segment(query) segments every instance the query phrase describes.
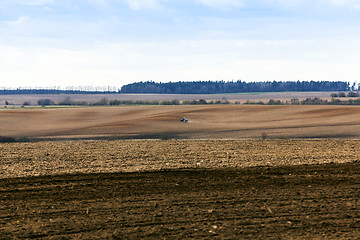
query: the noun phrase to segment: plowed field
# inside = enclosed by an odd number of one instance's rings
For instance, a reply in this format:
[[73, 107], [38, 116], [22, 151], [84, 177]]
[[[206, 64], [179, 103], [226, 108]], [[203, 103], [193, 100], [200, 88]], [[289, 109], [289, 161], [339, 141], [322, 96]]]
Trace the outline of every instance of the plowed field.
[[[151, 138], [223, 139], [261, 138], [264, 133], [270, 138], [360, 138], [360, 106], [260, 106], [238, 105], [210, 105], [182, 106], [136, 106], [114, 107], [102, 107], [59, 109], [32, 109], [0, 110], [0, 135], [14, 137], [77, 139], [112, 138], [118, 139]], [[190, 121], [185, 124], [180, 122], [181, 117], [185, 117]]]
[[73, 141], [1, 144], [0, 161], [1, 176], [0, 183], [0, 239], [154, 239], [356, 239], [360, 234], [360, 140], [202, 140], [124, 140], [120, 141]]
[[172, 169], [203, 168], [211, 169], [224, 168], [238, 168], [262, 166], [278, 166], [312, 164], [343, 163], [358, 161], [360, 157], [360, 140], [229, 140], [133, 140], [95, 141], [70, 141], [23, 143], [0, 144], [1, 149], [0, 154], [0, 178], [23, 177], [45, 175], [82, 173], [155, 171]]

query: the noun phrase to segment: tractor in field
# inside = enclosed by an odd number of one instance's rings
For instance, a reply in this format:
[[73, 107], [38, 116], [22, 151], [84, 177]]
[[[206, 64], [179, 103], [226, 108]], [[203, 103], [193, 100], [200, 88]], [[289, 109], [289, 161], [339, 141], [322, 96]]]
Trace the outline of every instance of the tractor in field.
[[184, 117], [180, 119], [180, 122], [187, 123], [188, 121], [188, 119], [187, 119]]

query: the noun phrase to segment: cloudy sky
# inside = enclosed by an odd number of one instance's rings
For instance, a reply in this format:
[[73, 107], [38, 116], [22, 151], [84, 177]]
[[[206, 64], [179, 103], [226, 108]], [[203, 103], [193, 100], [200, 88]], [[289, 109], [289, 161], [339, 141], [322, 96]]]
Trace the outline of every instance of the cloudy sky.
[[353, 82], [360, 80], [360, 0], [0, 0], [0, 87], [29, 87], [106, 86], [120, 87], [126, 83], [151, 80], [160, 82], [209, 80], [282, 81], [336, 80]]

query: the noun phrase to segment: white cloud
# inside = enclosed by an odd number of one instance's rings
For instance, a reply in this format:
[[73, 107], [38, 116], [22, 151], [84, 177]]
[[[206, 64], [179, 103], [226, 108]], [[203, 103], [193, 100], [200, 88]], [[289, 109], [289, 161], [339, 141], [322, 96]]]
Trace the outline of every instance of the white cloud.
[[160, 7], [160, 5], [158, 1], [156, 0], [126, 0], [126, 1], [131, 9], [135, 10], [146, 9], [155, 9]]
[[104, 7], [110, 7], [110, 4], [105, 0], [87, 0], [90, 4], [97, 7], [97, 6]]
[[313, 6], [323, 7], [330, 6], [334, 7], [340, 6], [353, 8], [357, 8], [360, 4], [360, 0], [315, 0], [311, 1], [299, 0], [277, 0], [273, 1], [269, 0], [264, 0], [268, 2], [273, 2], [286, 6], [286, 5], [291, 6], [291, 5], [295, 6], [299, 5], [308, 6], [315, 7]]
[[242, 0], [197, 0], [195, 1], [205, 5], [213, 8], [225, 10], [235, 7], [243, 7], [244, 5]]
[[17, 20], [13, 21], [7, 21], [8, 24], [20, 26], [25, 24], [29, 22], [30, 18], [26, 16], [19, 16]]
[[330, 0], [331, 5], [332, 4], [339, 5], [344, 5], [344, 4], [346, 5], [351, 4], [355, 2], [360, 2], [357, 0]]
[[[184, 0], [181, 4], [173, 0], [9, 0], [17, 4], [4, 4], [5, 7], [14, 7], [0, 24], [0, 86], [10, 85], [17, 86], [53, 86], [61, 82], [64, 86], [73, 85], [99, 85], [103, 84], [120, 86], [130, 82], [152, 80], [156, 81], [219, 80], [241, 79], [246, 81], [283, 80], [335, 80], [354, 81], [360, 74], [360, 70], [355, 66], [360, 60], [360, 52], [358, 44], [360, 38], [357, 14], [350, 15], [343, 19], [344, 15], [360, 5], [360, 0], [192, 0]], [[199, 6], [205, 8], [213, 8], [221, 11], [241, 8], [246, 14], [229, 14], [228, 18], [211, 11], [199, 11]], [[50, 6], [55, 14], [39, 11]], [[138, 18], [137, 10], [151, 10]], [[173, 16], [177, 21], [169, 21]], [[258, 11], [246, 11], [253, 8]], [[19, 7], [19, 3], [26, 5]]]
[[[197, 3], [213, 8], [223, 10], [227, 10], [233, 8], [245, 8], [251, 6], [258, 6], [263, 8], [270, 7], [284, 7], [309, 6], [343, 6], [353, 8], [359, 8], [360, 0], [315, 0], [311, 1], [303, 0], [188, 0], [188, 2]], [[176, 2], [176, 0], [121, 0], [122, 1], [127, 3], [130, 8], [134, 10], [147, 9], [156, 9], [171, 2]], [[55, 3], [59, 5], [80, 4], [78, 1], [45, 0], [44, 0], [5, 0], [11, 2], [15, 2], [23, 5], [36, 6], [41, 6], [48, 5], [52, 3]], [[120, 0], [83, 0], [82, 3], [96, 5], [110, 6]]]
[[16, 0], [14, 1], [24, 5], [37, 6], [47, 5], [48, 4], [54, 2], [54, 0]]
[[[243, 8], [254, 7], [254, 6], [258, 8], [277, 7], [283, 7], [287, 8], [291, 7], [295, 7], [305, 3], [308, 3], [304, 0], [196, 0], [194, 1], [213, 8], [224, 10], [224, 9], [227, 10], [233, 8]], [[315, 0], [313, 1], [317, 1], [319, 0]]]
[[152, 80], [165, 82], [170, 81], [217, 80], [241, 79], [245, 81], [290, 80], [335, 80], [354, 81], [360, 73], [356, 65], [359, 60], [359, 51], [355, 51], [357, 44], [356, 39], [343, 43], [332, 40], [328, 40], [312, 42], [300, 40], [289, 41], [237, 40], [178, 40], [168, 41], [119, 42], [115, 43], [101, 42], [87, 48], [72, 50], [58, 48], [37, 46], [37, 47], [26, 46], [18, 47], [0, 46], [0, 86], [10, 85], [14, 87], [21, 86], [55, 86], [61, 83], [61, 87], [85, 85], [107, 85], [119, 87], [124, 84], [132, 82]]
[[[300, 5], [304, 5], [302, 4], [307, 3], [306, 0], [261, 0], [260, 3], [265, 4], [269, 6], [273, 6], [290, 7], [295, 7]], [[314, 0], [312, 1], [316, 1], [318, 0]]]
[[349, 7], [353, 9], [358, 10], [360, 9], [360, 0], [330, 0], [330, 4], [337, 6], [342, 6]]
[[315, 0], [311, 1], [303, 0], [193, 0], [196, 2], [216, 9], [225, 10], [230, 10], [228, 9], [243, 7], [241, 8], [255, 7], [253, 6], [264, 9], [269, 8], [294, 8], [302, 6], [303, 7], [315, 8], [320, 7], [325, 7], [329, 6], [332, 7], [337, 6], [348, 7], [354, 9], [359, 9], [360, 5], [360, 0]]

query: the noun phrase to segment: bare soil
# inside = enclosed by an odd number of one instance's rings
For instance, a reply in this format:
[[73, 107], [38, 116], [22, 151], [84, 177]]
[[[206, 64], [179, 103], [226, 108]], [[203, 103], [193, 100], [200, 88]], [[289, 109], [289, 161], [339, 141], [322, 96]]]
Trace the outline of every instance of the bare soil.
[[[0, 135], [44, 141], [35, 142], [0, 143], [0, 239], [214, 239], [356, 239], [360, 234], [360, 139], [360, 108], [351, 106], [147, 106], [57, 109], [20, 109], [0, 111]], [[189, 118], [189, 123], [180, 123], [180, 117]], [[92, 139], [84, 141], [69, 141], [65, 139]], [[117, 140], [121, 139], [143, 138], [147, 140]], [[181, 138], [200, 139], [204, 140], [180, 140]], [[160, 138], [165, 140], [148, 140], [148, 138]]]
[[[208, 139], [230, 139], [261, 138], [264, 134], [269, 138], [360, 138], [360, 106], [266, 106], [222, 105], [200, 105], [198, 106], [142, 106], [108, 107], [48, 109], [30, 109], [0, 110], [0, 135], [21, 138], [27, 137], [41, 139], [104, 139], [165, 138]], [[180, 123], [181, 117], [185, 117], [190, 121], [187, 123]]]
[[339, 239], [357, 239], [360, 234], [360, 169], [358, 163], [343, 164], [309, 165], [281, 167], [260, 167], [240, 169], [219, 169], [215, 170], [195, 169], [136, 173], [92, 174], [68, 175], [4, 179], [0, 180], [0, 239], [161, 239]]
[[0, 178], [5, 178], [79, 173], [140, 172], [190, 168], [205, 168], [209, 169], [240, 168], [262, 166], [279, 166], [313, 164], [342, 163], [354, 162], [360, 160], [360, 140], [329, 140], [200, 140], [127, 140], [105, 141], [71, 141], [0, 144]]
[[200, 239], [356, 239], [360, 234], [360, 140], [339, 140], [326, 140], [176, 140], [69, 141], [1, 144], [0, 169], [0, 239]]

